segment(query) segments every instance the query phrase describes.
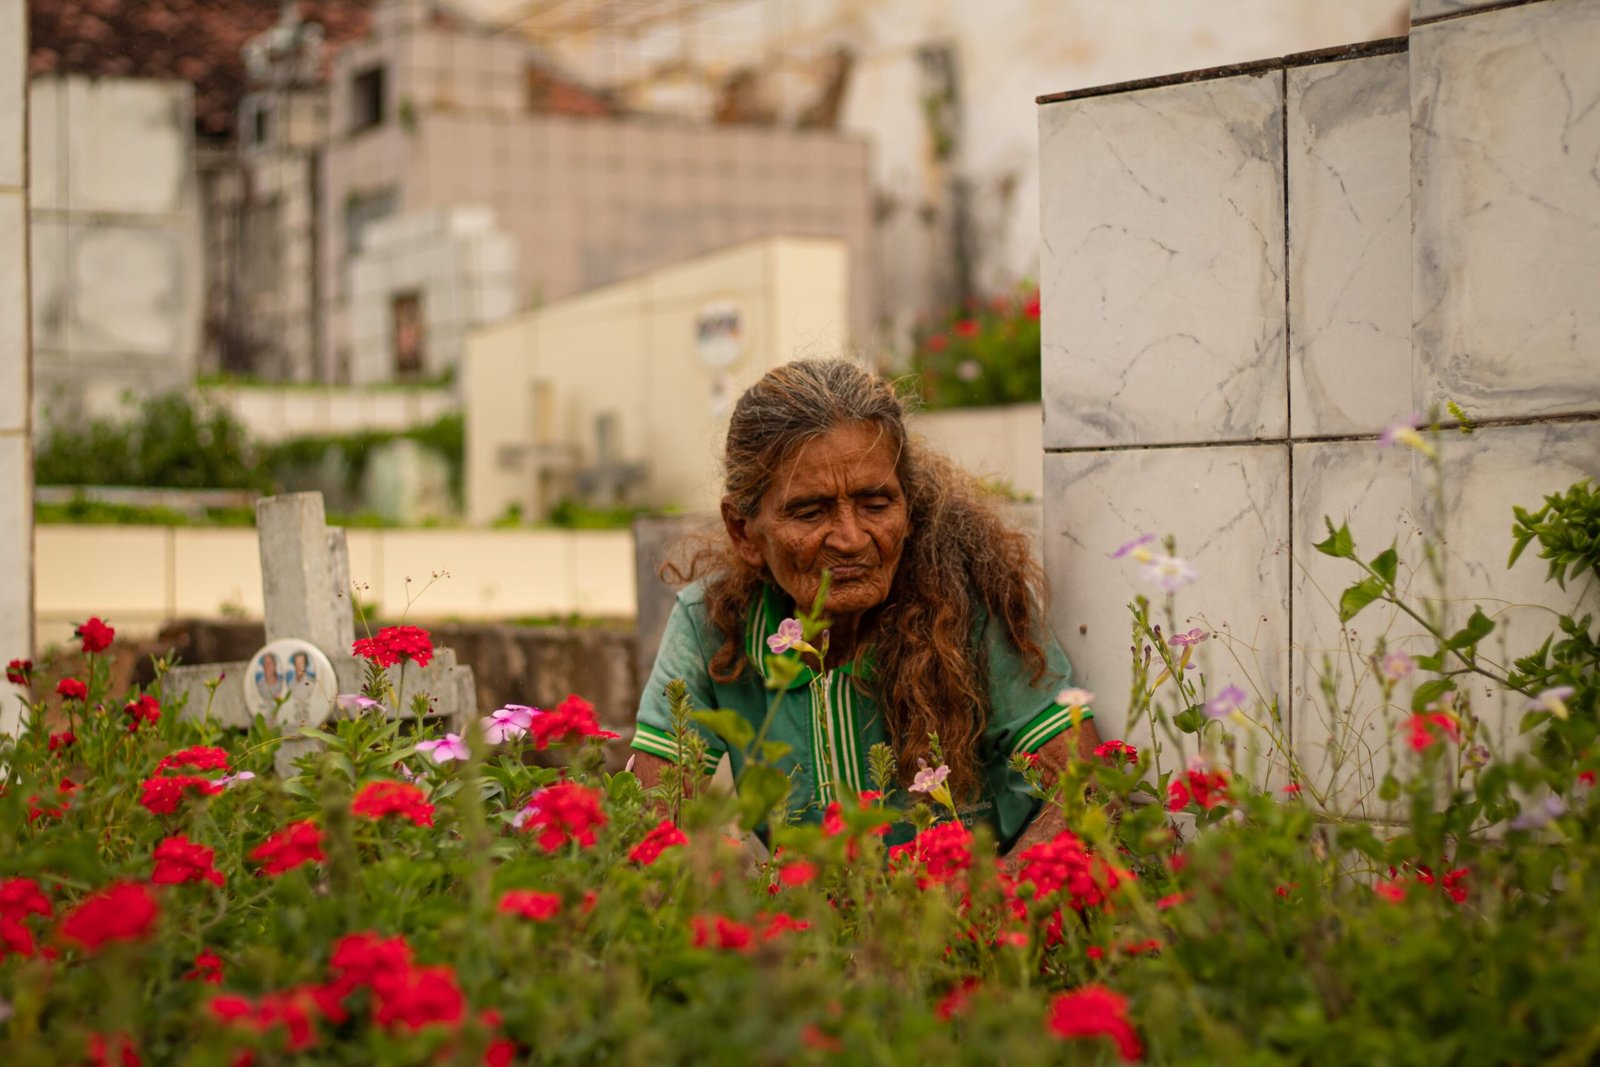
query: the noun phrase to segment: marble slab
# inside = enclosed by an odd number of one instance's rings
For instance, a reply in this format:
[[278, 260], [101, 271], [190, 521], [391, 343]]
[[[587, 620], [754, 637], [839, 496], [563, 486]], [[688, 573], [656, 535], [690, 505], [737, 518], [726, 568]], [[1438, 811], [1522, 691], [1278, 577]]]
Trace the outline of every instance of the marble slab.
[[[1449, 631], [1460, 627], [1476, 607], [1496, 622], [1496, 631], [1479, 647], [1479, 658], [1498, 671], [1538, 646], [1554, 627], [1555, 614], [1600, 610], [1600, 590], [1579, 582], [1566, 591], [1544, 581], [1546, 566], [1532, 547], [1508, 570], [1513, 506], [1538, 507], [1546, 494], [1559, 492], [1581, 478], [1600, 478], [1600, 421], [1482, 428], [1469, 435], [1447, 434], [1439, 442], [1444, 474], [1440, 496], [1430, 467], [1414, 452], [1384, 449], [1370, 441], [1295, 444], [1295, 572], [1292, 626], [1296, 660], [1295, 748], [1318, 787], [1339, 785], [1335, 809], [1377, 819], [1399, 818], [1377, 798], [1376, 787], [1389, 768], [1402, 768], [1411, 757], [1398, 730], [1408, 714], [1417, 676], [1398, 684], [1394, 706], [1385, 707], [1371, 655], [1380, 636], [1387, 646], [1415, 655], [1432, 651], [1432, 641], [1420, 625], [1394, 609], [1370, 606], [1345, 627], [1338, 625], [1337, 604], [1341, 591], [1361, 576], [1353, 565], [1315, 553], [1311, 545], [1327, 536], [1321, 516], [1348, 522], [1360, 555], [1369, 560], [1393, 541], [1400, 555], [1399, 584], [1418, 606], [1425, 600], [1442, 606]], [[1479, 719], [1492, 747], [1503, 752], [1524, 743], [1515, 733], [1525, 702], [1484, 679], [1464, 683], [1461, 705]], [[1423, 562], [1423, 531], [1445, 530], [1444, 587], [1440, 588]], [[1324, 692], [1323, 680], [1332, 679], [1334, 698]]]
[[28, 424], [28, 396], [29, 380], [27, 328], [31, 312], [27, 303], [26, 269], [28, 243], [25, 204], [25, 198], [20, 191], [0, 190], [0, 432], [11, 431], [26, 432]]
[[[27, 438], [23, 434], [9, 433], [0, 436], [0, 491], [4, 504], [0, 509], [0, 564], [8, 568], [10, 575], [0, 586], [0, 656], [6, 660], [29, 656], [33, 613], [33, 570], [30, 564], [32, 550], [31, 464]], [[14, 704], [9, 686], [3, 691], [6, 704]]]
[[1419, 26], [1411, 34], [1413, 281], [1415, 375], [1419, 407], [1454, 399], [1476, 418], [1600, 411], [1600, 186], [1595, 169], [1600, 149], [1600, 4], [1579, 0], [1547, 0]]
[[[1175, 593], [1175, 615], [1163, 625], [1168, 633], [1200, 626], [1217, 636], [1201, 645], [1196, 659], [1214, 693], [1230, 683], [1256, 695], [1288, 694], [1289, 596], [1289, 493], [1287, 445], [1268, 444], [1202, 448], [1170, 448], [1046, 454], [1043, 556], [1054, 586], [1052, 621], [1074, 666], [1076, 682], [1100, 694], [1095, 713], [1103, 737], [1118, 737], [1126, 731], [1131, 677], [1129, 604], [1139, 593], [1151, 597], [1153, 612], [1162, 613], [1165, 593], [1141, 577], [1141, 566], [1129, 558], [1110, 558], [1119, 545], [1147, 533], [1175, 535], [1177, 552], [1196, 567], [1198, 580]], [[1149, 744], [1148, 727], [1141, 725], [1129, 742]]]
[[27, 18], [25, 0], [0, 0], [0, 187], [21, 187], [24, 183], [24, 136], [25, 92], [27, 80]]
[[[1293, 447], [1294, 509], [1294, 563], [1292, 629], [1295, 667], [1293, 701], [1294, 740], [1307, 799], [1330, 809], [1374, 819], [1398, 819], [1377, 796], [1378, 787], [1398, 755], [1394, 742], [1409, 707], [1386, 705], [1372, 654], [1380, 640], [1386, 648], [1416, 655], [1432, 651], [1421, 628], [1391, 606], [1371, 604], [1344, 626], [1338, 618], [1341, 593], [1365, 575], [1353, 562], [1317, 553], [1313, 546], [1328, 536], [1325, 519], [1349, 527], [1361, 559], [1370, 560], [1393, 545], [1404, 562], [1397, 577], [1398, 586], [1422, 593], [1433, 587], [1419, 574], [1423, 520], [1417, 513], [1412, 486], [1417, 470], [1416, 454], [1404, 448], [1384, 448], [1370, 441], [1297, 443]], [[1396, 702], [1406, 704], [1413, 683], [1406, 681], [1396, 692]]]
[[1286, 73], [1287, 166], [1289, 226], [1289, 338], [1290, 424], [1292, 437], [1376, 432], [1411, 411], [1410, 178], [1408, 59], [1402, 52], [1289, 69]]
[[1040, 110], [1045, 448], [1253, 440], [1286, 434], [1282, 73], [1273, 71], [1045, 104]]
[[1431, 19], [1465, 13], [1473, 10], [1505, 3], [1507, 0], [1411, 0], [1411, 21], [1415, 24]]

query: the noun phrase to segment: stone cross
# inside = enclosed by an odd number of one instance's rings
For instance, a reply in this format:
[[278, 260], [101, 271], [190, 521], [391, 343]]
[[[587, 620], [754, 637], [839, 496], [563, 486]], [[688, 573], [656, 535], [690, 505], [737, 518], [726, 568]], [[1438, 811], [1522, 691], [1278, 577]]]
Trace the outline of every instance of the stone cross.
[[[344, 529], [326, 527], [324, 503], [320, 492], [265, 497], [256, 502], [267, 643], [286, 638], [302, 639], [322, 651], [333, 664], [339, 693], [359, 693], [365, 680], [366, 663], [350, 654], [355, 632], [350, 598], [349, 559]], [[244, 729], [251, 723], [244, 690], [252, 665], [249, 661], [176, 667], [167, 673], [164, 681], [167, 696], [185, 699], [183, 715], [194, 718], [207, 714], [224, 725]], [[430, 714], [450, 718], [453, 730], [463, 730], [477, 708], [472, 669], [457, 664], [453, 650], [438, 647], [426, 669], [407, 665], [402, 692], [400, 668], [390, 668], [387, 677], [399, 696], [393, 714], [407, 719], [414, 693], [427, 693], [431, 702]], [[289, 701], [277, 708], [277, 724], [288, 736], [305, 726], [321, 726], [336, 710], [320, 702]], [[317, 744], [313, 740], [291, 735], [282, 742], [275, 761], [279, 775], [291, 774], [294, 760]], [[213, 698], [206, 684], [223, 675]]]

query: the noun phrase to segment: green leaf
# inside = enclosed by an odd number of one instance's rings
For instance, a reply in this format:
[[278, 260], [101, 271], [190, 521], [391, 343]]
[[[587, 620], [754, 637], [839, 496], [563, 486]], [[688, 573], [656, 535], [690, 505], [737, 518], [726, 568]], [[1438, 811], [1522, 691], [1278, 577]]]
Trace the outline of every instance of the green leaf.
[[1391, 547], [1372, 560], [1369, 565], [1374, 572], [1381, 576], [1387, 585], [1394, 586], [1397, 570], [1398, 557], [1395, 547]]
[[322, 741], [324, 744], [335, 745], [341, 744], [341, 738], [334, 734], [312, 727], [302, 727], [298, 732], [299, 736]]
[[788, 777], [773, 767], [753, 763], [747, 765], [738, 781], [737, 789], [740, 809], [740, 826], [746, 830], [752, 830], [767, 821], [772, 812], [787, 796], [790, 786]]
[[1449, 679], [1433, 679], [1418, 686], [1412, 695], [1412, 710], [1419, 713], [1446, 693], [1455, 691], [1456, 687], [1454, 682]]
[[1475, 608], [1465, 627], [1449, 638], [1446, 642], [1446, 648], [1457, 650], [1476, 645], [1493, 631], [1495, 623], [1483, 614], [1480, 608]]
[[1191, 734], [1198, 733], [1206, 721], [1203, 705], [1192, 705], [1174, 717], [1173, 724], [1182, 732]]
[[693, 717], [711, 730], [733, 750], [744, 751], [754, 739], [754, 729], [748, 720], [734, 711], [724, 709], [711, 711], [699, 711], [694, 713]]
[[792, 751], [792, 746], [786, 743], [777, 741], [764, 741], [761, 746], [761, 758], [769, 764], [778, 762]]
[[1369, 604], [1380, 597], [1383, 592], [1383, 585], [1377, 578], [1369, 577], [1346, 589], [1340, 599], [1339, 612], [1341, 623], [1348, 623]]
[[1356, 851], [1372, 859], [1382, 859], [1384, 854], [1383, 844], [1379, 841], [1370, 825], [1365, 823], [1358, 823], [1341, 827], [1337, 834], [1336, 841], [1339, 847], [1343, 849]]
[[1335, 529], [1330, 519], [1325, 517], [1325, 522], [1330, 535], [1326, 540], [1313, 546], [1318, 552], [1338, 558], [1354, 558], [1355, 554], [1353, 539], [1346, 523]]
[[1380, 786], [1378, 797], [1385, 802], [1394, 802], [1400, 795], [1401, 789], [1399, 781], [1391, 774], [1387, 774]]

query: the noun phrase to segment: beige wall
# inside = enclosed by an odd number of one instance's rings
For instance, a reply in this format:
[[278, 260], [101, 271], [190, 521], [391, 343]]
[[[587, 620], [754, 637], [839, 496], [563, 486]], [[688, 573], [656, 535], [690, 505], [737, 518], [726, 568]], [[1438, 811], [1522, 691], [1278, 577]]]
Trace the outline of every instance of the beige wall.
[[[25, 151], [27, 26], [25, 0], [0, 0], [0, 575], [0, 662], [31, 656], [33, 583], [30, 537], [32, 522], [32, 477], [28, 271], [28, 190]], [[6, 687], [0, 691], [0, 734], [15, 732], [20, 706]]]
[[254, 441], [274, 442], [296, 437], [378, 430], [402, 431], [432, 422], [461, 408], [453, 390], [436, 388], [271, 388], [253, 387], [208, 387], [200, 390], [200, 395], [225, 407], [245, 425]]
[[1042, 461], [1043, 413], [1040, 404], [1020, 404], [1000, 407], [945, 410], [919, 413], [911, 419], [912, 429], [975, 475], [1008, 486], [1012, 493], [1030, 500], [1039, 500], [1043, 492], [1043, 465]]
[[[357, 597], [387, 619], [406, 613], [413, 619], [504, 619], [538, 615], [633, 616], [635, 607], [632, 534], [627, 531], [498, 530], [384, 530], [348, 530], [351, 574]], [[35, 533], [39, 591], [35, 608], [40, 646], [69, 639], [74, 624], [97, 614], [128, 635], [151, 634], [172, 617], [262, 616], [262, 600], [258, 540], [254, 529], [43, 525]]]
[[[774, 365], [801, 356], [834, 356], [843, 352], [848, 312], [847, 251], [839, 241], [779, 238], [752, 242], [566, 301], [471, 334], [462, 381], [467, 409], [467, 491], [469, 520], [489, 522], [517, 503], [526, 517], [542, 513], [564, 492], [561, 470], [594, 462], [594, 420], [604, 412], [617, 415], [620, 459], [649, 463], [649, 482], [633, 499], [638, 503], [695, 510], [713, 507], [718, 497], [716, 460], [726, 421], [712, 406], [713, 372], [701, 362], [696, 343], [696, 317], [710, 302], [727, 301], [739, 306], [743, 322], [744, 354], [728, 371], [730, 398]], [[549, 390], [542, 407], [535, 394], [540, 387]], [[551, 473], [541, 491], [540, 466]]]

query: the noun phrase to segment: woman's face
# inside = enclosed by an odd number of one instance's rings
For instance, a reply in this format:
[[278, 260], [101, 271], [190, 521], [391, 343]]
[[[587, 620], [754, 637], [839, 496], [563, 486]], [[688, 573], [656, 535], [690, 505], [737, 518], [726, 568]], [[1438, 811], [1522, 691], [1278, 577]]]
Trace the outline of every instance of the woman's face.
[[907, 502], [897, 474], [898, 453], [893, 439], [876, 424], [851, 422], [808, 442], [780, 467], [753, 518], [740, 518], [726, 499], [723, 504], [723, 518], [740, 558], [753, 567], [764, 565], [800, 609], [809, 609], [815, 598], [825, 569], [833, 574], [825, 612], [837, 625], [881, 604], [888, 596], [910, 526]]

